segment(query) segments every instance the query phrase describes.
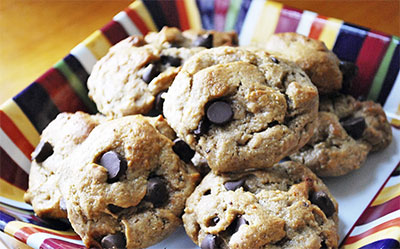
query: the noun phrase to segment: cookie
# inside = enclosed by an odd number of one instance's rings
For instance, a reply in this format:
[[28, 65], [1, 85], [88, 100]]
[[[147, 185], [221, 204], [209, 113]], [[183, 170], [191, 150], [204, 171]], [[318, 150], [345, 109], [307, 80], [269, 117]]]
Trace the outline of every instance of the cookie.
[[[165, 27], [158, 33], [151, 32], [145, 37], [135, 36], [129, 37], [110, 48], [109, 52], [96, 63], [90, 76], [87, 83], [89, 91], [89, 96], [96, 103], [98, 110], [106, 116], [119, 117], [134, 114], [145, 114], [156, 115], [161, 114], [163, 101], [161, 94], [169, 87], [179, 70], [181, 65], [189, 58], [200, 51], [212, 46], [219, 46], [225, 44], [232, 44], [238, 37], [233, 33], [224, 33], [207, 31], [197, 32], [196, 36], [194, 31], [186, 31], [182, 33], [178, 29]], [[196, 42], [196, 38], [201, 39], [204, 35], [208, 37], [209, 43], [205, 42]]]
[[307, 144], [296, 153], [290, 156], [290, 159], [303, 163], [315, 172], [318, 176], [338, 176], [346, 174], [356, 169], [360, 168], [366, 159], [369, 152], [379, 151], [385, 148], [390, 144], [392, 137], [391, 127], [386, 118], [384, 111], [380, 105], [371, 101], [358, 101], [349, 95], [338, 94], [334, 96], [321, 98], [320, 103], [317, 125], [314, 135]]
[[184, 208], [185, 201], [195, 188], [199, 175], [190, 164], [186, 164], [175, 151], [176, 143], [160, 133], [146, 118], [140, 115], [133, 115], [105, 122], [95, 128], [77, 150], [68, 158], [67, 163], [72, 166], [66, 169], [62, 174], [63, 183], [60, 188], [66, 204], [69, 220], [76, 233], [79, 234], [86, 246], [90, 247], [121, 248], [145, 248], [160, 241], [176, 229], [181, 223], [180, 217]]
[[[268, 51], [278, 56], [294, 62], [304, 70], [318, 89], [321, 94], [326, 94], [340, 90], [342, 87], [343, 76], [340, 65], [341, 65], [340, 61], [334, 53], [327, 48], [324, 42], [320, 41], [295, 33], [279, 33], [271, 36], [267, 42], [261, 45]], [[346, 81], [351, 81], [350, 76], [347, 72], [346, 75]], [[342, 66], [342, 69], [349, 73], [348, 67]]]
[[214, 172], [228, 172], [267, 167], [271, 166], [285, 156], [292, 153], [305, 144], [311, 136], [313, 131], [318, 107], [318, 91], [302, 70], [295, 65], [276, 58], [261, 50], [248, 50], [236, 47], [219, 47], [203, 51], [190, 58], [183, 66], [167, 93], [163, 95], [165, 99], [163, 112], [168, 122], [177, 134], [181, 138], [193, 149], [204, 157]]
[[57, 172], [65, 159], [75, 150], [77, 146], [85, 140], [89, 134], [97, 125], [105, 120], [105, 117], [98, 115], [91, 115], [81, 112], [74, 113], [60, 113], [43, 131], [40, 139], [40, 143], [32, 154], [32, 160], [29, 179], [29, 187], [24, 196], [25, 201], [31, 204], [36, 214], [41, 217], [60, 218], [66, 218], [66, 211], [64, 208], [62, 198], [59, 189], [55, 187], [58, 183], [59, 178]]
[[338, 248], [338, 204], [320, 179], [307, 168], [300, 164], [289, 161], [261, 170], [231, 174], [216, 175], [210, 172], [196, 188], [192, 195], [188, 198], [183, 216], [184, 227], [189, 237], [203, 249], [216, 248], [316, 248]]

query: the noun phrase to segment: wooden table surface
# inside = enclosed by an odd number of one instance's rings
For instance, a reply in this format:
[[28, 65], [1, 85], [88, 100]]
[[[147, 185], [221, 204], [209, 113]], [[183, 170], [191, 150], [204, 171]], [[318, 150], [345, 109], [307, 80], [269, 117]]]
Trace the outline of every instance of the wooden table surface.
[[[113, 16], [130, 4], [133, 0], [86, 0], [82, 1], [68, 0], [0, 0], [0, 104], [19, 92], [32, 82], [63, 57], [68, 54], [70, 50], [94, 31], [100, 28], [111, 20]], [[310, 1], [296, 0], [277, 0], [287, 5], [301, 9], [307, 9], [329, 17], [333, 17], [398, 36], [400, 35], [400, 0], [376, 0], [372, 1], [352, 0], [345, 1], [339, 0], [314, 0]]]

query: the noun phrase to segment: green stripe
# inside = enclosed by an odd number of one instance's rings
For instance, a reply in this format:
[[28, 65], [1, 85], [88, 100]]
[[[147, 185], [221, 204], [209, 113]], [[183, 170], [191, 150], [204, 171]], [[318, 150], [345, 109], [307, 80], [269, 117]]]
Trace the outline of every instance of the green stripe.
[[399, 42], [399, 37], [393, 36], [391, 41], [378, 69], [378, 70], [374, 78], [370, 91], [368, 95], [368, 99], [370, 99], [374, 101], [377, 101], [384, 81], [386, 77], [386, 75], [390, 66], [390, 63], [397, 45]]
[[229, 31], [234, 30], [234, 29], [236, 22], [237, 16], [239, 12], [242, 2], [242, 0], [231, 0], [230, 3], [228, 11], [226, 16], [225, 25], [225, 31]]
[[89, 99], [87, 90], [83, 85], [83, 81], [82, 83], [79, 79], [73, 72], [66, 63], [62, 60], [58, 61], [53, 67], [57, 69], [65, 76], [69, 83], [76, 93], [84, 103], [91, 112], [97, 112], [97, 109], [95, 104]]

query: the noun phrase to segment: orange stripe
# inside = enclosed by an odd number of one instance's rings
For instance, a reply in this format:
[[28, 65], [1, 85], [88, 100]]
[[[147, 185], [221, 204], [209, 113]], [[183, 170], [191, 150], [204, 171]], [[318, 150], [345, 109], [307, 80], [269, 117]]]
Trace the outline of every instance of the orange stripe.
[[188, 18], [186, 11], [185, 2], [181, 0], [177, 0], [175, 1], [177, 10], [179, 15], [179, 19], [181, 28], [181, 30], [186, 30], [190, 28], [190, 26]]
[[319, 37], [322, 32], [325, 25], [326, 21], [327, 18], [323, 16], [318, 15], [314, 20], [311, 27], [309, 35], [309, 37], [315, 39], [319, 39]]
[[30, 155], [34, 148], [31, 144], [25, 137], [18, 128], [8, 116], [1, 109], [0, 112], [0, 119], [1, 121], [0, 126], [7, 135], [13, 142], [24, 154], [29, 160], [31, 157]]
[[146, 34], [150, 31], [149, 30], [147, 26], [140, 16], [136, 13], [136, 11], [128, 7], [124, 10], [126, 12], [130, 19], [134, 22], [136, 26], [144, 36]]
[[399, 226], [400, 226], [400, 218], [396, 218], [383, 223], [364, 232], [358, 235], [350, 237], [347, 239], [345, 244], [351, 244], [356, 242], [370, 235], [385, 229], [390, 227]]
[[81, 238], [77, 235], [70, 235], [60, 234], [56, 232], [51, 231], [42, 229], [37, 227], [24, 227], [19, 230], [15, 232], [14, 237], [26, 243], [27, 240], [30, 235], [37, 233], [45, 233], [60, 236], [64, 238], [67, 238], [76, 240], [80, 240]]

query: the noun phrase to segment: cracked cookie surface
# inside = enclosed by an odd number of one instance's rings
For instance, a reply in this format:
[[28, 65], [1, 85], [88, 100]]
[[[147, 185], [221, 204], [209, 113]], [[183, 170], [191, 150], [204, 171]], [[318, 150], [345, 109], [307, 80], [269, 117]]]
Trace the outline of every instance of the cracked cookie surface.
[[175, 79], [168, 92], [163, 95], [165, 99], [163, 112], [169, 124], [183, 140], [199, 153], [205, 157], [211, 169], [216, 172], [227, 172], [266, 167], [271, 166], [285, 156], [295, 151], [306, 143], [311, 136], [317, 114], [318, 102], [318, 91], [302, 70], [293, 64], [278, 59], [261, 50], [248, 50], [243, 48], [227, 47], [220, 47], [203, 51], [189, 59]]
[[[147, 247], [160, 241], [176, 229], [182, 223], [180, 218], [186, 200], [193, 190], [200, 175], [190, 165], [183, 162], [173, 150], [174, 144], [169, 138], [161, 134], [146, 117], [135, 115], [121, 118], [106, 122], [96, 127], [89, 136], [67, 161], [70, 166], [63, 174], [63, 184], [60, 188], [66, 204], [69, 219], [74, 229], [81, 237], [86, 246], [105, 247], [111, 244], [116, 247], [139, 248]], [[174, 134], [164, 128], [164, 134]], [[158, 122], [165, 122], [160, 115]], [[159, 123], [158, 128], [163, 126]]]
[[371, 101], [361, 101], [355, 100], [351, 95], [336, 94], [333, 96], [326, 96], [320, 99], [320, 111], [318, 115], [317, 125], [313, 136], [307, 144], [296, 153], [290, 156], [290, 159], [303, 163], [315, 172], [318, 176], [338, 176], [346, 174], [360, 167], [366, 159], [369, 153], [381, 150], [387, 147], [390, 143], [392, 139], [391, 127], [381, 106]]
[[146, 114], [157, 115], [161, 113], [162, 109], [162, 101], [160, 97], [163, 91], [167, 89], [180, 69], [182, 63], [195, 54], [207, 47], [226, 45], [235, 45], [237, 42], [237, 34], [230, 32], [202, 31], [186, 31], [182, 32], [175, 28], [164, 27], [159, 33], [152, 32], [144, 37], [138, 36], [132, 36], [111, 47], [108, 53], [96, 63], [88, 80], [89, 95], [97, 105], [98, 110], [106, 116], [119, 117], [134, 114]]
[[321, 180], [307, 168], [300, 164], [291, 161], [278, 164], [271, 168], [249, 172], [217, 175], [209, 173], [203, 180], [188, 199], [183, 217], [185, 230], [191, 239], [202, 248], [252, 248], [256, 249], [267, 248], [338, 248], [338, 228], [337, 203]]

